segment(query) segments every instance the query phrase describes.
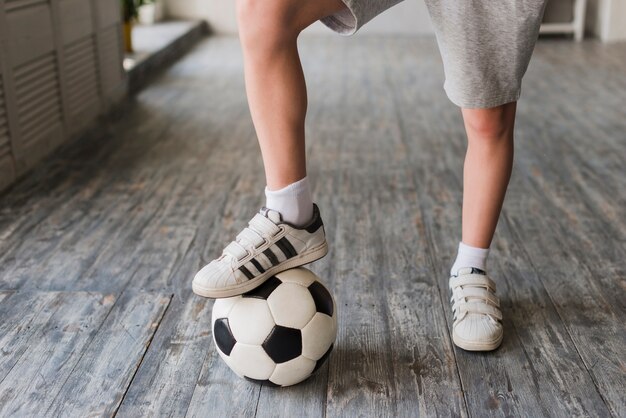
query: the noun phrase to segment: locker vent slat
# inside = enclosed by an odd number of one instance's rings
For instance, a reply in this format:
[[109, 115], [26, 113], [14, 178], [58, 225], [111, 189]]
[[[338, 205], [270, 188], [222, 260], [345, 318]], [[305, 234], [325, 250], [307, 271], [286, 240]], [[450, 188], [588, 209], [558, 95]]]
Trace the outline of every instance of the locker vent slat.
[[60, 99], [60, 91], [58, 77], [58, 70], [54, 54], [50, 53], [29, 62], [15, 69], [14, 74], [18, 117], [18, 121], [21, 131], [23, 144], [30, 144], [37, 141], [59, 126], [62, 120], [62, 113]]

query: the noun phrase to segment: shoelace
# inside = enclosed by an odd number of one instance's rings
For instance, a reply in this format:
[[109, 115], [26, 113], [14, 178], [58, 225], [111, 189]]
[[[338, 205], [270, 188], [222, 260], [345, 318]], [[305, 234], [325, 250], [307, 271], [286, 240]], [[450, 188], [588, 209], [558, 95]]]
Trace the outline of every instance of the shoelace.
[[281, 231], [282, 229], [266, 217], [258, 213], [252, 218], [247, 227], [242, 230], [236, 237], [234, 241], [227, 245], [223, 251], [223, 255], [229, 256], [238, 261], [241, 260], [253, 252]]
[[499, 308], [500, 304], [499, 298], [495, 295], [496, 287], [495, 283], [485, 275], [469, 274], [450, 279], [450, 287], [452, 291], [452, 295], [451, 300], [455, 323], [462, 320], [468, 313], [489, 315], [493, 320], [502, 320], [502, 315]]

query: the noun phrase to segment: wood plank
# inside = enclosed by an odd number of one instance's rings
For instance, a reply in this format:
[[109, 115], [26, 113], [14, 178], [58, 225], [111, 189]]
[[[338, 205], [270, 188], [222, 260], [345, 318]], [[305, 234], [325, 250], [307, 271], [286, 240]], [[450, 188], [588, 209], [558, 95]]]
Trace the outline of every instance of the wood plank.
[[[142, 239], [148, 237], [157, 239], [157, 236], [150, 236], [148, 231], [159, 230], [158, 221], [169, 202], [167, 198], [177, 183], [172, 179], [163, 177], [147, 182], [136, 183], [140, 189], [127, 198], [133, 202], [128, 210], [113, 209], [105, 222], [95, 225], [83, 236], [76, 236], [74, 243], [68, 244], [65, 257], [60, 260], [51, 260], [47, 265], [51, 270], [53, 275], [48, 286], [103, 292], [122, 292], [137, 271], [141, 260], [149, 258], [148, 252], [142, 257], [141, 250], [146, 250], [151, 243], [145, 243]], [[59, 262], [65, 258], [84, 260], [64, 265]], [[92, 242], [98, 242], [95, 246], [88, 245]], [[100, 212], [101, 209], [96, 207], [94, 211]], [[161, 235], [166, 235], [164, 228]], [[163, 268], [167, 261], [163, 260]]]
[[[584, 251], [579, 252], [595, 277], [591, 283], [602, 294], [615, 312], [626, 312], [626, 303], [620, 295], [626, 273], [623, 260], [626, 256], [626, 225], [624, 221], [626, 217], [626, 193], [615, 193], [619, 190], [626, 190], [626, 181], [619, 189], [613, 189], [602, 184], [603, 179], [578, 162], [584, 159], [561, 158], [559, 164], [553, 164], [555, 156], [562, 154], [573, 155], [568, 139], [553, 136], [550, 131], [546, 132], [528, 123], [519, 129], [520, 142], [525, 144], [518, 153], [519, 157], [518, 167], [531, 187], [539, 190], [554, 217], [564, 228], [562, 239], [568, 242], [575, 249], [584, 247]], [[626, 163], [622, 163], [620, 168], [616, 166], [616, 172], [626, 172]]]
[[27, 404], [23, 406], [23, 410], [34, 409], [28, 412], [45, 411], [45, 416], [114, 416], [117, 409], [151, 341], [170, 302], [170, 295], [145, 292], [126, 292], [120, 296], [111, 312], [90, 343], [67, 378], [62, 380], [62, 386], [51, 403], [36, 406]]
[[[45, 199], [32, 205], [20, 200], [14, 202], [8, 201], [9, 213], [13, 213], [13, 206], [23, 204], [33, 213], [19, 217], [19, 210], [7, 220], [12, 227], [2, 235], [9, 246], [3, 254], [0, 272], [5, 287], [14, 288], [22, 286], [25, 282], [32, 287], [42, 284], [29, 282], [29, 272], [49, 260], [59, 260], [54, 256], [64, 242], [73, 246], [72, 240], [91, 227], [106, 224], [107, 218], [116, 213], [124, 213], [124, 208], [128, 209], [130, 201], [122, 192], [133, 193], [133, 187], [114, 187], [120, 183], [120, 176], [108, 177], [105, 173], [115, 173], [119, 171], [105, 166], [102, 161], [95, 160], [94, 165], [102, 170], [87, 169], [81, 172], [81, 168], [74, 170], [71, 164], [64, 169], [73, 173], [68, 184], [60, 178], [61, 183], [49, 184], [50, 188], [56, 191], [60, 199]], [[27, 220], [26, 222], [13, 222], [14, 219]], [[21, 182], [15, 188], [20, 189]], [[121, 212], [113, 211], [117, 207]], [[69, 272], [75, 273], [75, 268]]]
[[[81, 213], [75, 210], [74, 204], [78, 201], [86, 202], [93, 196], [87, 188], [83, 193], [82, 198], [77, 197], [56, 205], [56, 210], [51, 210], [51, 206], [47, 205], [45, 199], [39, 213], [37, 205], [32, 208], [35, 213], [31, 219], [28, 214], [14, 218], [22, 220], [28, 219], [30, 221], [10, 223], [10, 227], [4, 232], [5, 252], [1, 255], [0, 272], [1, 284], [3, 288], [20, 288], [30, 277], [29, 272], [36, 266], [50, 257], [62, 238], [62, 234], [58, 233], [66, 226], [74, 224], [79, 226]], [[96, 184], [103, 181], [102, 177], [96, 176], [92, 181]], [[63, 195], [63, 191], [59, 189], [59, 193]], [[60, 216], [56, 216], [58, 212]]]
[[[71, 285], [77, 288], [97, 290], [120, 288], [126, 286], [134, 275], [135, 280], [130, 283], [130, 287], [148, 286], [152, 289], [167, 286], [168, 273], [165, 269], [159, 274], [158, 267], [163, 265], [163, 260], [175, 257], [173, 267], [194, 239], [196, 226], [186, 220], [192, 216], [192, 202], [200, 209], [204, 201], [189, 191], [199, 186], [203, 180], [192, 173], [182, 172], [177, 165], [183, 164], [182, 160], [172, 159], [175, 136], [152, 149], [150, 169], [131, 198], [134, 202], [133, 211], [126, 214], [118, 211], [125, 219], [121, 225], [108, 224], [100, 230], [107, 245], [103, 247], [92, 264]], [[161, 279], [155, 281], [151, 274], [158, 274]], [[162, 106], [174, 106], [174, 103], [165, 102]], [[178, 253], [170, 251], [173, 247], [178, 247]], [[151, 273], [144, 271], [152, 267], [155, 271]]]
[[[618, 157], [624, 152], [625, 141], [619, 142], [619, 125], [623, 120], [611, 118], [611, 108], [603, 119], [599, 118], [597, 106], [593, 106], [586, 115], [575, 124], [564, 121], [560, 124], [566, 133], [561, 135], [553, 128], [524, 122], [519, 129], [523, 143], [528, 145], [519, 151], [518, 166], [522, 180], [511, 187], [510, 192], [527, 203], [527, 196], [535, 195], [536, 204], [527, 204], [506, 212], [522, 242], [534, 242], [525, 248], [566, 325], [579, 352], [607, 404], [614, 416], [622, 416], [626, 410], [626, 403], [618, 388], [626, 384], [621, 359], [625, 357], [624, 346], [626, 330], [617, 318], [624, 315], [626, 308], [622, 297], [624, 270], [623, 263], [626, 232], [623, 219], [625, 195], [624, 177], [620, 175], [626, 168], [624, 161]], [[611, 88], [617, 88], [612, 72], [607, 72], [598, 88], [610, 97]], [[538, 221], [536, 226], [524, 221], [523, 215], [533, 213]], [[536, 109], [526, 108], [526, 120], [537, 119]], [[575, 112], [576, 106], [566, 101], [565, 106], [568, 112]], [[546, 115], [554, 121], [556, 116]], [[593, 137], [593, 147], [588, 146]]]
[[[19, 182], [7, 193], [3, 193], [0, 200], [2, 207], [0, 211], [0, 227], [3, 232], [0, 244], [7, 244], [7, 247], [0, 247], [2, 256], [7, 256], [7, 250], [12, 242], [9, 238], [19, 237], [40, 223], [50, 214], [50, 207], [58, 207], [74, 197], [79, 198], [84, 197], [84, 188], [86, 184], [94, 184], [102, 180], [102, 176], [98, 174], [103, 167], [95, 161], [108, 153], [120, 138], [112, 132], [112, 125], [98, 130], [80, 141], [66, 146], [49, 157], [46, 163], [34, 170]], [[136, 122], [132, 116], [135, 112], [129, 112], [127, 122]], [[115, 126], [122, 129], [126, 126], [121, 123]], [[82, 167], [80, 171], [74, 169], [78, 166]]]
[[211, 331], [211, 315], [212, 301], [206, 298], [194, 297], [189, 293], [183, 297], [175, 295], [167, 312], [120, 406], [117, 415], [122, 417], [153, 416], [159, 415], [176, 416], [184, 416], [186, 412], [203, 364], [208, 352], [214, 350]]
[[[446, 316], [449, 311], [442, 309], [435, 272], [429, 265], [425, 223], [420, 210], [415, 187], [412, 183], [411, 168], [405, 168], [378, 178], [388, 180], [381, 187], [376, 211], [385, 253], [382, 263], [384, 267], [382, 274], [388, 293], [387, 304], [389, 308], [392, 334], [391, 340], [394, 356], [393, 364], [398, 393], [396, 401], [400, 416], [467, 416], [466, 408], [451, 341], [446, 326]], [[399, 218], [410, 222], [398, 222]]]
[[[358, 168], [376, 152], [370, 148], [357, 148], [368, 139], [359, 137], [365, 132], [369, 122], [357, 120], [358, 112], [367, 104], [367, 92], [359, 89], [360, 79], [357, 72], [354, 78], [346, 79], [341, 71], [336, 77], [344, 83], [335, 85], [335, 103], [345, 109], [343, 122], [346, 129], [338, 155], [325, 162], [342, 168], [332, 180], [325, 177], [317, 180], [333, 182], [333, 195], [336, 205], [327, 217], [335, 217], [335, 229], [327, 232], [333, 254], [333, 282], [330, 289], [338, 306], [338, 331], [336, 347], [328, 362], [328, 385], [326, 413], [331, 416], [348, 415], [356, 411], [366, 411], [373, 416], [395, 415], [397, 411], [394, 400], [397, 390], [393, 370], [388, 311], [385, 305], [383, 282], [379, 280], [381, 271], [377, 259], [382, 250], [374, 217], [370, 210], [376, 181]], [[341, 48], [345, 60], [353, 62], [356, 53], [347, 48]], [[348, 95], [353, 95], [350, 108], [346, 107]], [[328, 132], [331, 141], [339, 139]]]
[[[66, 242], [72, 243], [78, 233], [92, 225], [103, 225], [109, 217], [124, 213], [123, 206], [134, 203], [130, 197], [154, 183], [154, 167], [135, 166], [161, 138], [166, 127], [171, 126], [171, 120], [156, 112], [137, 106], [128, 112], [128, 117], [115, 126], [109, 136], [103, 138], [96, 134], [74, 148], [69, 148], [66, 154], [55, 155], [48, 164], [15, 186], [0, 202], [3, 208], [0, 212], [8, 216], [0, 218], [8, 228], [3, 231], [1, 244], [6, 243], [7, 247], [0, 254], [0, 275], [11, 279], [5, 286], [11, 288], [19, 287], [26, 281], [21, 272], [51, 259], [56, 260], [52, 256]], [[156, 106], [182, 93], [170, 90], [161, 93], [160, 97], [151, 97], [152, 104]], [[64, 234], [58, 233], [73, 222], [75, 227]], [[167, 115], [174, 119], [179, 112], [172, 111]], [[78, 269], [74, 267], [65, 272], [75, 273]], [[89, 215], [76, 210], [79, 206]], [[29, 211], [20, 216], [25, 209]], [[57, 193], [50, 193], [53, 188]]]
[[[615, 58], [624, 52], [619, 48], [605, 48], [591, 42], [585, 47], [584, 55], [595, 64], [594, 71], [586, 71], [583, 63], [568, 56], [568, 51], [545, 51], [540, 71], [550, 74], [555, 72], [559, 63], [572, 62], [572, 70], [557, 77], [543, 77], [531, 100], [545, 93], [546, 88], [563, 92], [559, 105], [546, 109], [548, 114], [538, 118], [537, 111], [530, 106], [525, 107], [526, 121], [537, 119], [536, 123], [523, 123], [519, 130], [524, 136], [522, 141], [530, 143], [520, 151], [519, 165], [529, 188], [538, 189], [544, 199], [541, 204], [550, 207], [551, 219], [533, 231], [520, 220], [520, 212], [511, 213], [511, 217], [520, 231], [523, 240], [546, 227], [559, 241], [544, 237], [546, 229], [540, 231], [541, 247], [527, 246], [538, 270], [544, 272], [544, 284], [550, 293], [602, 395], [615, 416], [625, 415], [625, 401], [615, 389], [624, 386], [623, 364], [618, 359], [623, 358], [624, 327], [615, 318], [624, 316], [623, 285], [624, 269], [623, 265], [625, 233], [624, 218], [626, 180], [622, 174], [626, 168], [623, 156], [626, 151], [625, 131], [626, 125], [619, 108], [620, 96], [613, 93], [626, 88], [626, 81], [620, 76], [623, 60]], [[585, 86], [594, 85], [594, 95], [581, 94]], [[548, 245], [556, 246], [560, 251], [541, 252]], [[566, 91], [562, 89], [566, 83], [571, 87]], [[541, 157], [553, 156], [553, 162]], [[577, 97], [571, 101], [567, 96]]]
[[[600, 392], [615, 416], [621, 416], [626, 409], [626, 402], [619, 389], [626, 384], [622, 359], [626, 357], [626, 350], [624, 344], [626, 340], [626, 332], [623, 321], [617, 320], [623, 313], [618, 312], [594, 282], [595, 272], [587, 265], [590, 257], [579, 245], [580, 241], [565, 239], [566, 235], [571, 233], [559, 221], [558, 215], [543, 216], [539, 213], [548, 205], [540, 199], [529, 200], [528, 196], [532, 196], [534, 188], [528, 184], [523, 190], [517, 185], [511, 185], [509, 194], [523, 203], [517, 207], [509, 208], [506, 212], [506, 217], [511, 224], [530, 259], [533, 267], [549, 294], [577, 349]], [[528, 222], [528, 214], [533, 214], [534, 222]]]
[[6, 299], [15, 293], [11, 291], [0, 291], [0, 304]]
[[59, 307], [59, 295], [54, 293], [12, 292], [2, 292], [6, 297], [0, 305], [0, 317], [2, 321], [0, 325], [0, 345], [3, 355], [0, 359], [0, 382], [5, 378], [29, 347], [28, 342], [33, 336], [41, 332], [42, 328], [50, 321], [51, 316], [55, 314]]
[[[125, 224], [132, 215], [140, 216], [144, 214], [147, 218], [155, 208], [146, 205], [142, 206], [124, 192], [118, 189], [113, 185], [109, 185], [109, 191], [104, 192], [105, 196], [93, 200], [84, 208], [84, 212], [76, 212], [73, 222], [68, 222], [59, 228], [63, 233], [55, 233], [56, 241], [54, 247], [42, 254], [38, 263], [36, 259], [30, 258], [18, 268], [13, 276], [22, 281], [21, 288], [55, 289], [68, 290], [72, 289], [89, 290], [94, 287], [101, 287], [102, 282], [95, 282], [96, 286], [87, 286], [79, 287], [74, 284], [83, 277], [83, 273], [97, 260], [105, 246], [118, 239], [131, 228], [124, 229]], [[120, 285], [116, 282], [117, 276], [106, 277], [104, 282], [109, 285], [106, 291], [120, 291]], [[147, 194], [154, 190], [159, 182], [149, 186], [143, 193]], [[146, 225], [138, 221], [137, 226]]]
[[[56, 396], [75, 365], [78, 363], [84, 350], [90, 343], [113, 306], [116, 296], [81, 292], [66, 293], [24, 294], [23, 298], [34, 300], [34, 314], [29, 313], [28, 304], [21, 303], [17, 306], [25, 305], [25, 311], [14, 310], [14, 313], [21, 313], [27, 320], [22, 324], [15, 320], [16, 327], [26, 326], [26, 336], [22, 337], [18, 332], [7, 344], [11, 351], [12, 365], [0, 384], [0, 416], [41, 416]], [[29, 324], [33, 324], [34, 332], [28, 329]]]
[[212, 350], [208, 352], [185, 416], [190, 417], [204, 417], [214, 413], [221, 416], [250, 417], [255, 416], [260, 386], [237, 377], [219, 357], [215, 351]]
[[[621, 76], [620, 62], [614, 60], [608, 49], [591, 42], [584, 46], [585, 60], [579, 60], [580, 48], [554, 48], [550, 52], [545, 45], [539, 45], [525, 82], [533, 88], [525, 89], [518, 118], [518, 127], [531, 129], [533, 134], [523, 141], [528, 146], [519, 148], [524, 151], [536, 144], [537, 157], [548, 156], [554, 157], [546, 169], [567, 167], [576, 178], [566, 178], [566, 185], [579, 183], [591, 199], [584, 204], [595, 203], [600, 211], [607, 213], [603, 216], [624, 226], [623, 216], [615, 215], [616, 210], [623, 213], [625, 197], [623, 193], [613, 193], [617, 190], [624, 190], [626, 181], [621, 174], [624, 170], [624, 162], [622, 156], [626, 150], [624, 126], [620, 111], [621, 97], [612, 93], [626, 89], [626, 83]], [[545, 98], [548, 93], [554, 98], [555, 105], [535, 106]], [[585, 62], [596, 62], [593, 71], [589, 71]], [[594, 95], [586, 94], [587, 86], [594, 86]], [[569, 69], [565, 72], [559, 71], [565, 64]], [[524, 156], [523, 161], [534, 162], [535, 158], [528, 159]], [[557, 153], [553, 151], [556, 147], [560, 149]]]
[[[82, 211], [76, 211], [76, 206], [70, 205], [70, 212], [60, 212], [56, 218], [49, 218], [48, 227], [54, 244], [35, 259], [16, 259], [17, 268], [15, 272], [6, 272], [7, 276], [22, 280], [22, 286], [44, 288], [61, 288], [72, 285], [100, 254], [101, 249], [112, 241], [116, 241], [116, 235], [127, 233], [129, 228], [123, 228], [132, 216], [148, 216], [162, 204], [156, 199], [154, 205], [145, 204], [147, 199], [158, 198], [156, 191], [158, 186], [163, 186], [161, 194], [166, 194], [168, 187], [175, 179], [168, 178], [169, 170], [164, 170], [155, 174], [156, 163], [152, 157], [151, 147], [140, 152], [135, 151], [135, 158], [143, 158], [144, 164], [137, 168], [123, 169], [116, 168], [122, 164], [127, 165], [132, 161], [128, 161], [130, 151], [124, 154], [123, 158], [113, 161], [109, 169], [114, 174], [96, 188], [92, 197], [80, 205]], [[20, 272], [25, 270], [29, 272], [36, 271], [33, 264], [45, 271], [46, 275], [35, 282]], [[38, 230], [38, 235], [45, 234], [46, 230]], [[24, 245], [30, 244], [30, 240], [26, 239]], [[160, 131], [158, 137], [167, 133]], [[65, 233], [59, 235], [59, 229]]]
[[[589, 155], [602, 156], [601, 160], [593, 157], [589, 162], [609, 178], [613, 178], [617, 173], [605, 169], [612, 164], [603, 165], [602, 161], [618, 161], [620, 153], [624, 148], [623, 124], [622, 113], [619, 104], [623, 101], [621, 96], [614, 93], [626, 90], [626, 82], [623, 76], [623, 46], [604, 45], [591, 41], [578, 46], [555, 43], [539, 43], [528, 71], [525, 83], [533, 87], [524, 92], [524, 99], [519, 103], [532, 108], [532, 103], [538, 103], [550, 93], [555, 105], [551, 106], [539, 106], [547, 112], [535, 122], [554, 121], [564, 132], [573, 129], [568, 139], [583, 151], [589, 144], [589, 140], [593, 137], [593, 152]], [[587, 62], [594, 62], [594, 71], [589, 71]], [[594, 94], [589, 94], [588, 86], [593, 86]], [[563, 67], [569, 70], [562, 71]]]

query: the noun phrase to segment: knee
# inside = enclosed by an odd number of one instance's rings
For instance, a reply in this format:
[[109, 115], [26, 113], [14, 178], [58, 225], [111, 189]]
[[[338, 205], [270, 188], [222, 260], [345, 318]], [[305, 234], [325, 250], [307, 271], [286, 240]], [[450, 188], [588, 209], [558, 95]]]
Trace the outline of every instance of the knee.
[[265, 51], [294, 42], [297, 38], [301, 30], [294, 23], [297, 10], [297, 3], [289, 0], [237, 0], [237, 16], [240, 40], [244, 48], [250, 51]]
[[512, 135], [515, 115], [515, 104], [513, 103], [492, 108], [484, 109], [463, 109], [463, 114], [465, 125], [470, 141], [493, 142], [509, 139]]

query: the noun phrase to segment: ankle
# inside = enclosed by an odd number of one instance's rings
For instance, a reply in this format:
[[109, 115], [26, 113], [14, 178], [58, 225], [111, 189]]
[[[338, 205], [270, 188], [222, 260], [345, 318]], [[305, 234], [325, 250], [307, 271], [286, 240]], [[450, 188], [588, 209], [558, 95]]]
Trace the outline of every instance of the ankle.
[[457, 276], [460, 268], [467, 267], [474, 267], [486, 271], [486, 265], [489, 252], [489, 248], [483, 248], [475, 247], [465, 244], [461, 241], [459, 244], [457, 256], [453, 265], [450, 271], [450, 276]]
[[277, 211], [281, 214], [283, 221], [287, 222], [296, 226], [304, 225], [313, 218], [313, 205], [309, 182], [307, 176], [278, 190], [271, 190], [267, 187], [265, 188], [266, 202], [266, 207]]

